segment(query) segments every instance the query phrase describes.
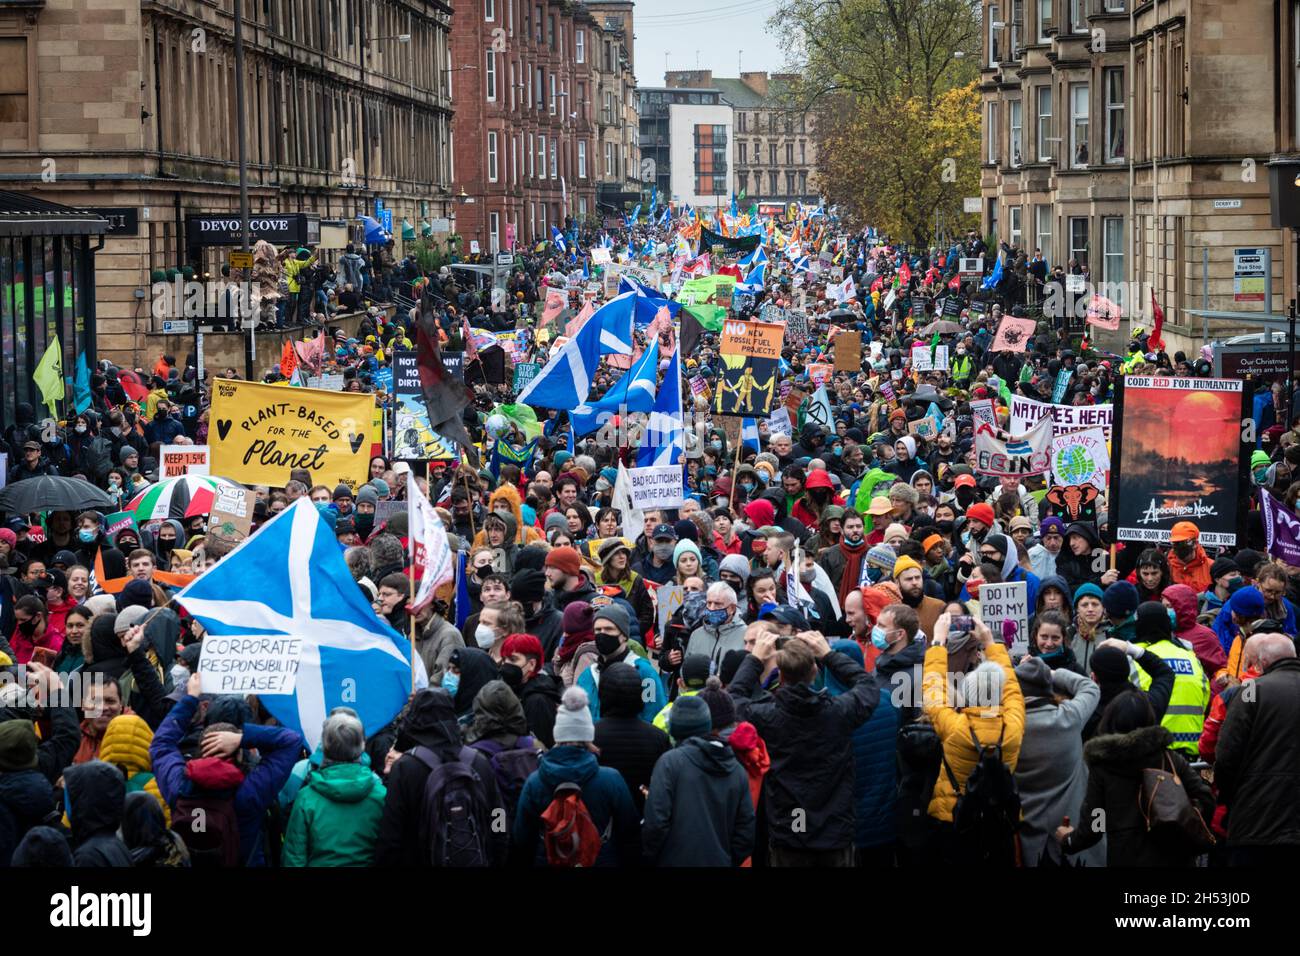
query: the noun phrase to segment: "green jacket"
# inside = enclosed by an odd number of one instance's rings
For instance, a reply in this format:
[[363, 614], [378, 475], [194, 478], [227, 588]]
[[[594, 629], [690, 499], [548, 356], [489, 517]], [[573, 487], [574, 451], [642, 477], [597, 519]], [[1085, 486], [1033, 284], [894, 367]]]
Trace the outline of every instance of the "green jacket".
[[334, 764], [312, 772], [294, 802], [283, 849], [282, 865], [288, 867], [313, 866], [326, 867], [371, 866], [387, 789], [370, 768], [358, 763]]

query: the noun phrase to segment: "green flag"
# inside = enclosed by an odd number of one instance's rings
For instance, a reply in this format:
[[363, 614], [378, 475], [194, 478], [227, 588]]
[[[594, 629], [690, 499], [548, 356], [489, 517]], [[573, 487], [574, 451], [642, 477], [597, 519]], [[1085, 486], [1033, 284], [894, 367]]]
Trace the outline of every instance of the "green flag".
[[44, 401], [53, 417], [58, 417], [57, 404], [64, 399], [65, 387], [62, 368], [60, 344], [56, 336], [48, 346], [46, 351], [32, 375], [33, 381], [41, 391]]
[[683, 310], [697, 320], [704, 329], [713, 332], [720, 332], [727, 313], [726, 307], [710, 304], [683, 306]]
[[535, 410], [527, 404], [499, 404], [493, 409], [494, 413], [502, 415], [511, 423], [519, 428], [529, 440], [539, 437], [543, 430], [543, 425], [537, 418]]
[[938, 347], [940, 343], [940, 334], [937, 330], [933, 335], [929, 344], [930, 346], [930, 353], [931, 367], [933, 368]]

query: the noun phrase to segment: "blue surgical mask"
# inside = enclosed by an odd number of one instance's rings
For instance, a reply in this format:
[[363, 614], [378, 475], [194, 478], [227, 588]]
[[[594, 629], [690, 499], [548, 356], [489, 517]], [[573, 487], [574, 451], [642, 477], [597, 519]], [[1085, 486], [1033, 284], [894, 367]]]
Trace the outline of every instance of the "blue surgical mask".
[[459, 689], [460, 676], [458, 673], [445, 672], [443, 676], [441, 687], [454, 697]]
[[878, 625], [872, 627], [871, 638], [873, 646], [883, 651], [889, 644], [887, 630]]
[[97, 536], [98, 532], [93, 530], [85, 529], [80, 529], [78, 533], [79, 540], [85, 543], [90, 543], [94, 542]]
[[1172, 628], [1176, 630], [1177, 628], [1177, 618], [1175, 610], [1172, 608], [1166, 608], [1167, 612]]
[[742, 491], [747, 493], [751, 492], [754, 488], [753, 482], [741, 482], [740, 487]]

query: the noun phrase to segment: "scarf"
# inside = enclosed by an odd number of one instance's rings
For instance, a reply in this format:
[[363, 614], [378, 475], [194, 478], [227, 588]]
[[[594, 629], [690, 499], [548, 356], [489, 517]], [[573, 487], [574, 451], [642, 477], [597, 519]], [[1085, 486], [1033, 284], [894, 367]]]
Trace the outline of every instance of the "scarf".
[[565, 633], [560, 644], [555, 653], [554, 661], [561, 665], [568, 662], [574, 655], [580, 646], [594, 640], [594, 632], [589, 629], [570, 634]]
[[845, 604], [848, 594], [857, 588], [863, 562], [869, 548], [865, 539], [859, 546], [851, 547], [841, 541], [838, 547], [845, 560], [845, 565], [840, 580], [838, 595], [842, 608]]

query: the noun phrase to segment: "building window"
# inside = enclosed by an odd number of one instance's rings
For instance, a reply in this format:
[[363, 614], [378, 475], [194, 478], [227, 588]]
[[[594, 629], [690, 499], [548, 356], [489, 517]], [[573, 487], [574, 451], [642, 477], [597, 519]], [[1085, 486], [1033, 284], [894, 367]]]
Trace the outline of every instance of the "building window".
[[799, 144], [800, 156], [800, 165], [807, 165], [806, 150], [806, 141], [801, 140]]
[[534, 134], [528, 133], [528, 148], [527, 152], [528, 164], [528, 174], [529, 178], [535, 178], [535, 154], [534, 147], [535, 145]]
[[770, 195], [774, 197], [778, 195], [778, 173], [774, 171], [769, 172]]
[[795, 174], [791, 171], [787, 171], [785, 175], [786, 183], [786, 196], [792, 196], [795, 194]]
[[1023, 35], [1024, 9], [1024, 0], [1010, 0], [1011, 11], [1009, 53], [1010, 57], [1014, 60], [1019, 60]]
[[1087, 32], [1087, 28], [1085, 20], [1084, 0], [1068, 0], [1070, 7], [1070, 31], [1073, 33], [1080, 33]]
[[807, 177], [808, 175], [806, 171], [799, 171], [799, 191], [801, 195], [806, 195], [808, 191], [807, 182]]
[[498, 212], [493, 211], [489, 213], [489, 251], [494, 254], [500, 250], [500, 220]]
[[739, 149], [739, 163], [742, 165], [747, 165], [748, 160], [747, 153], [747, 144], [743, 142], [738, 143]]
[[544, 99], [544, 72], [541, 67], [537, 67], [535, 71], [535, 83], [534, 104], [537, 109], [541, 109]]
[[558, 178], [557, 145], [557, 141], [553, 139], [550, 146], [550, 176], [553, 180]]
[[1022, 101], [1017, 99], [1009, 101], [1009, 153], [1012, 167], [1019, 167], [1022, 163]]
[[1072, 168], [1083, 168], [1089, 164], [1089, 87], [1087, 83], [1076, 83], [1069, 86], [1071, 109], [1071, 135], [1070, 139], [1071, 163]]
[[1051, 242], [1053, 209], [1051, 205], [1040, 204], [1035, 207], [1035, 237], [1036, 251], [1041, 251], [1049, 264], [1052, 257]]
[[1052, 20], [1052, 6], [1053, 0], [1037, 0], [1038, 18], [1038, 41], [1041, 43], [1046, 43], [1050, 41], [1047, 32]]
[[1125, 0], [1104, 0], [1104, 11], [1110, 13], [1122, 13], [1126, 11]]
[[578, 28], [575, 32], [575, 59], [576, 63], [585, 63], [585, 30]]
[[28, 41], [26, 37], [0, 37], [0, 125], [4, 138], [28, 141], [31, 137], [30, 128], [28, 66]]
[[557, 92], [556, 77], [553, 73], [549, 75], [549, 111], [550, 115], [555, 115], [557, 111]]
[[1066, 265], [1067, 273], [1073, 268], [1072, 263], [1077, 263], [1080, 268], [1086, 272], [1088, 267], [1088, 255], [1089, 221], [1087, 217], [1069, 217], [1069, 261]]
[[1124, 67], [1113, 67], [1103, 70], [1103, 79], [1106, 97], [1105, 107], [1106, 113], [1106, 138], [1105, 159], [1108, 163], [1124, 161], [1125, 156], [1125, 147], [1124, 142], [1125, 130]]
[[988, 133], [988, 151], [987, 160], [990, 165], [998, 162], [998, 104], [992, 100], [988, 104], [988, 121], [985, 127]]
[[549, 45], [552, 50], [556, 50], [556, 19], [553, 14], [548, 17], [548, 29]]
[[989, 67], [995, 69], [999, 66], [998, 28], [993, 25], [999, 20], [999, 5], [993, 4], [988, 7], [988, 33]]
[[485, 0], [484, 10], [485, 8], [484, 18], [486, 22], [490, 22], [495, 21], [496, 17], [495, 5], [496, 6], [495, 0]]
[[1036, 88], [1037, 112], [1037, 154], [1039, 162], [1049, 162], [1053, 159], [1052, 128], [1052, 91], [1050, 86], [1041, 86]]
[[1124, 226], [1122, 217], [1106, 217], [1102, 219], [1103, 227], [1103, 281], [1107, 287], [1105, 295], [1123, 307], [1128, 307], [1124, 300]]
[[511, 151], [510, 180], [511, 184], [517, 184], [519, 179], [518, 162], [518, 153], [519, 141], [513, 134], [510, 138]]
[[604, 145], [604, 174], [606, 178], [612, 176], [613, 172], [613, 149], [611, 143], [607, 142]]
[[498, 182], [498, 133], [495, 131], [488, 131], [487, 136], [487, 162], [488, 180], [491, 182]]
[[496, 53], [489, 49], [486, 53], [486, 67], [485, 76], [486, 96], [487, 102], [495, 102], [497, 98], [497, 86]]
[[538, 178], [543, 179], [547, 178], [546, 170], [547, 158], [547, 137], [539, 133], [538, 138], [537, 160], [538, 170]]
[[579, 140], [577, 144], [577, 154], [578, 176], [581, 179], [587, 179], [587, 143], [583, 140]]
[[1009, 211], [1009, 242], [1013, 249], [1021, 249], [1023, 239], [1022, 222], [1022, 207], [1018, 206], [1010, 206]]
[[786, 165], [793, 165], [794, 161], [794, 143], [786, 143]]
[[777, 163], [777, 145], [774, 143], [769, 143], [769, 165], [774, 167]]
[[988, 205], [989, 231], [993, 238], [995, 245], [998, 239], [999, 235], [998, 203], [997, 198], [989, 198]]

